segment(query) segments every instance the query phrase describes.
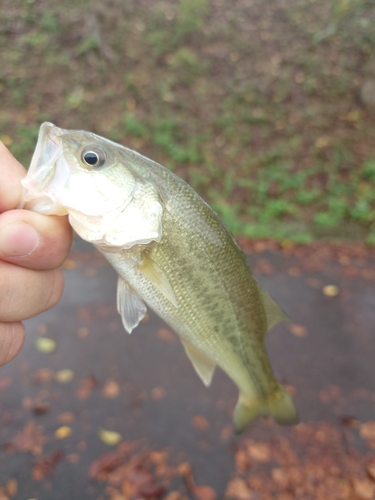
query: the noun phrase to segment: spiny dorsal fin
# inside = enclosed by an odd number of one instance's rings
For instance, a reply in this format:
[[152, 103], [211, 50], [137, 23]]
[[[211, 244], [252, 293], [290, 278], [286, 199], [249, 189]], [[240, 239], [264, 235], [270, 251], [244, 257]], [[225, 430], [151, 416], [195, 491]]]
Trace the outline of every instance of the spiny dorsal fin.
[[168, 279], [164, 273], [158, 265], [152, 260], [150, 256], [145, 256], [142, 261], [139, 265], [138, 268], [150, 282], [154, 285], [157, 290], [161, 293], [176, 307], [178, 307], [177, 301], [171, 285]]
[[279, 322], [288, 320], [287, 316], [281, 309], [275, 301], [263, 290], [259, 287], [260, 292], [265, 310], [266, 314], [267, 324], [267, 331]]
[[186, 341], [181, 339], [181, 341], [185, 349], [185, 351], [193, 366], [196, 372], [206, 387], [210, 385], [215, 368], [216, 364], [212, 361], [204, 354], [196, 348]]

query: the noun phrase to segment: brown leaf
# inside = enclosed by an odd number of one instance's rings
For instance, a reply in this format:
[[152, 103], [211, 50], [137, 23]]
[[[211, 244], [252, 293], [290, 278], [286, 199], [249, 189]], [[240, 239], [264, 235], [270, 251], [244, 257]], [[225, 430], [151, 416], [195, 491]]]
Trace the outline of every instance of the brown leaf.
[[205, 417], [201, 415], [197, 415], [192, 418], [192, 423], [194, 426], [195, 427], [200, 430], [205, 430], [209, 428], [209, 423]]
[[56, 450], [53, 454], [46, 458], [41, 458], [34, 464], [32, 474], [34, 480], [39, 481], [46, 476], [50, 476], [54, 474], [57, 464], [62, 460], [63, 454], [61, 450]]
[[104, 397], [111, 399], [115, 398], [119, 395], [120, 391], [120, 388], [117, 382], [111, 379], [109, 379], [105, 384], [101, 392]]
[[250, 443], [247, 447], [247, 451], [250, 457], [254, 460], [258, 462], [264, 463], [269, 461], [271, 457], [270, 455], [270, 451], [269, 446], [265, 443]]
[[250, 460], [249, 459], [248, 455], [245, 450], [241, 449], [240, 450], [239, 449], [235, 455], [235, 457], [236, 469], [241, 472], [245, 471], [250, 468], [252, 464]]
[[375, 422], [373, 421], [369, 421], [371, 422], [364, 423], [360, 425], [360, 431], [361, 437], [367, 440], [375, 440]]
[[77, 391], [77, 396], [81, 399], [87, 399], [91, 393], [93, 389], [94, 388], [98, 385], [98, 381], [92, 376], [89, 377], [81, 381], [80, 385]]
[[17, 494], [18, 488], [18, 483], [16, 479], [15, 478], [11, 478], [7, 483], [4, 488], [4, 490], [5, 494], [11, 498], [13, 497]]
[[367, 464], [367, 472], [369, 476], [370, 476], [372, 480], [375, 480], [375, 460], [374, 460]]
[[216, 500], [217, 496], [216, 492], [214, 491], [212, 487], [204, 485], [196, 485], [193, 492], [197, 500]]
[[106, 478], [109, 472], [111, 472], [123, 464], [128, 453], [134, 448], [134, 444], [127, 442], [122, 442], [115, 451], [103, 454], [94, 461], [91, 465], [89, 469], [89, 477], [93, 479], [97, 479], [102, 480]]
[[228, 483], [225, 495], [228, 498], [235, 500], [251, 500], [251, 496], [252, 496], [250, 488], [247, 485], [244, 479], [236, 477], [234, 478]]
[[160, 400], [164, 398], [166, 394], [166, 393], [165, 389], [162, 387], [156, 387], [152, 389], [150, 395], [152, 400]]
[[176, 339], [175, 335], [169, 330], [165, 328], [160, 328], [157, 333], [158, 338], [165, 341], [170, 342], [174, 342]]
[[3, 376], [5, 377], [0, 377], [0, 390], [4, 390], [11, 385], [12, 381], [11, 377], [7, 376]]
[[46, 368], [42, 368], [32, 375], [32, 378], [33, 382], [38, 384], [41, 383], [46, 383], [52, 380], [54, 373], [51, 369]]
[[35, 455], [40, 455], [43, 450], [43, 445], [46, 439], [44, 435], [43, 437], [42, 427], [36, 425], [34, 421], [30, 421], [24, 426], [23, 430], [12, 439], [11, 444], [15, 449], [21, 451], [26, 452], [30, 452]]
[[74, 414], [71, 412], [64, 412], [60, 414], [59, 414], [57, 418], [58, 422], [62, 424], [67, 424], [72, 423], [75, 419], [76, 418]]
[[356, 478], [353, 482], [353, 488], [356, 494], [360, 499], [367, 500], [372, 500], [374, 496], [375, 492], [375, 486], [372, 482], [367, 479], [360, 480]]
[[43, 415], [50, 412], [51, 410], [51, 406], [47, 403], [35, 402], [32, 407], [32, 410], [34, 414], [39, 415]]
[[291, 333], [297, 337], [305, 337], [307, 334], [307, 330], [305, 326], [298, 324], [289, 324], [288, 327]]

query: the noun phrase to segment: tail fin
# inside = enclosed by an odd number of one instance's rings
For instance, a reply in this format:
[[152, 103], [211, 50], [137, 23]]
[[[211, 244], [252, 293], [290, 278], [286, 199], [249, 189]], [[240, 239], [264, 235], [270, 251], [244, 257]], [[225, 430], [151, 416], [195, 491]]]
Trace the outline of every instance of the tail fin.
[[250, 422], [257, 417], [272, 414], [276, 421], [282, 425], [294, 425], [298, 423], [298, 417], [290, 394], [280, 384], [274, 393], [265, 399], [260, 399], [250, 398], [240, 393], [239, 398], [234, 411], [233, 420], [234, 429], [237, 434], [241, 433]]

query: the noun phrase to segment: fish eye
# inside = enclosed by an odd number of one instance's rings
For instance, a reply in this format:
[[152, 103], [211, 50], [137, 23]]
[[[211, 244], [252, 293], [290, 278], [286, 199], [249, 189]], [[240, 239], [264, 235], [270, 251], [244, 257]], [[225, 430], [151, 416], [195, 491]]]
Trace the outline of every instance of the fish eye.
[[91, 167], [97, 168], [103, 166], [106, 160], [106, 156], [103, 150], [102, 150], [98, 148], [88, 147], [83, 150], [81, 156], [83, 163]]

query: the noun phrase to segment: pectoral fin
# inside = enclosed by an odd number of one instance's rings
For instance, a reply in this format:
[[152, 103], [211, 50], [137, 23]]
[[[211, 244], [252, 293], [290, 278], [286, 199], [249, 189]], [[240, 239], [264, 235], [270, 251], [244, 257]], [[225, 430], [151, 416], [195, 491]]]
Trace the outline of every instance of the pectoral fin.
[[259, 287], [262, 299], [266, 314], [267, 322], [267, 331], [273, 327], [273, 326], [282, 321], [288, 320], [287, 316], [281, 309], [275, 301], [263, 290]]
[[123, 325], [126, 331], [130, 334], [134, 328], [138, 325], [145, 315], [147, 309], [143, 301], [138, 296], [125, 280], [120, 277], [118, 278], [117, 293], [117, 310], [121, 316]]
[[216, 364], [196, 348], [189, 343], [181, 339], [183, 345], [186, 353], [192, 364], [196, 372], [206, 387], [210, 385], [215, 368]]
[[164, 273], [156, 263], [148, 256], [145, 256], [138, 268], [144, 275], [155, 287], [159, 292], [163, 294], [165, 298], [169, 300], [175, 307], [178, 307], [177, 301], [171, 285], [168, 279]]

